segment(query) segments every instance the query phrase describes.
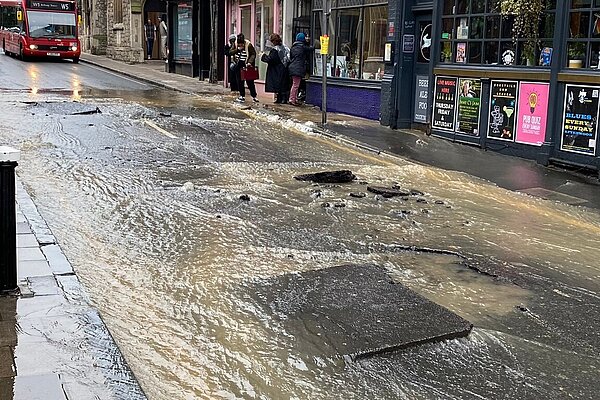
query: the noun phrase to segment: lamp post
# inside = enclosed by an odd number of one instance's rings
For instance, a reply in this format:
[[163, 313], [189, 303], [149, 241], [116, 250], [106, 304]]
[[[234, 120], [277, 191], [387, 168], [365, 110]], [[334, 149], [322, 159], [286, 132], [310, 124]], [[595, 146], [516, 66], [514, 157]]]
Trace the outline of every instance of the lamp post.
[[0, 293], [7, 293], [15, 291], [18, 287], [17, 282], [16, 217], [15, 182], [15, 169], [20, 158], [20, 152], [12, 148], [4, 146], [0, 146]]

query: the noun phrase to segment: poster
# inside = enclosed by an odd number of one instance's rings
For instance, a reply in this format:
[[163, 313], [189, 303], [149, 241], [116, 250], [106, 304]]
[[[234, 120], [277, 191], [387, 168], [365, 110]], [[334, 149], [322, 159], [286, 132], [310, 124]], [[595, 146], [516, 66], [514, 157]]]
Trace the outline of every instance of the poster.
[[466, 63], [466, 43], [457, 43], [456, 48], [456, 53], [455, 62], [458, 63]]
[[566, 151], [591, 155], [595, 155], [597, 135], [597, 126], [599, 107], [599, 87], [566, 84], [565, 87], [565, 103], [563, 112], [561, 142], [561, 150]]
[[454, 131], [455, 125], [456, 90], [457, 82], [458, 79], [454, 77], [449, 77], [437, 76], [435, 82], [433, 113], [432, 127], [444, 130]]
[[490, 110], [488, 120], [488, 129], [487, 136], [490, 138], [509, 141], [514, 141], [515, 127], [515, 122], [517, 103], [518, 81], [492, 81], [490, 91]]
[[416, 75], [415, 94], [414, 115], [413, 122], [424, 123], [428, 123], [428, 101], [429, 81], [429, 77], [426, 75]]
[[480, 113], [481, 79], [461, 78], [459, 80], [458, 108], [456, 128], [456, 132], [473, 136], [479, 136], [479, 125]]
[[549, 89], [549, 83], [540, 83], [520, 82], [518, 95], [516, 129], [516, 142], [521, 143], [541, 146], [545, 140], [545, 136], [547, 120]]

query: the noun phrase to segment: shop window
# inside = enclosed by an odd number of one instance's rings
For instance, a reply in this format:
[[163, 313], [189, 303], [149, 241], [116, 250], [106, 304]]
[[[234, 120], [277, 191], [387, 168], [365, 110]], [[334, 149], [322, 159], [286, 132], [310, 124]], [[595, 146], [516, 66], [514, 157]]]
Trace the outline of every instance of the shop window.
[[178, 60], [187, 61], [191, 61], [192, 57], [192, 7], [191, 3], [178, 3], [177, 8], [176, 19], [174, 36], [176, 41], [175, 46], [174, 58]]
[[[273, 0], [264, 0], [264, 1], [256, 3], [255, 10], [255, 35], [253, 43], [257, 52], [257, 57], [263, 52], [268, 52], [271, 45], [268, 41], [271, 34], [274, 33], [274, 19]], [[263, 80], [266, 79], [266, 74], [267, 64], [263, 62], [258, 62], [258, 58], [256, 64], [259, 69], [259, 79]]]
[[384, 70], [384, 66], [383, 59], [386, 35], [388, 6], [381, 6], [379, 7], [370, 7], [364, 9], [364, 19], [365, 23], [363, 31], [362, 58], [362, 64], [361, 71], [363, 79], [378, 80], [382, 77]]
[[569, 16], [569, 28], [567, 46], [566, 63], [569, 68], [585, 68], [600, 69], [600, 56], [599, 52], [600, 42], [600, 0], [572, 0]]
[[[383, 58], [387, 29], [388, 8], [387, 4], [383, 5], [358, 7], [348, 7], [348, 5], [380, 3], [380, 0], [344, 0], [343, 5], [349, 8], [332, 9], [332, 19], [335, 23], [335, 32], [330, 25], [328, 29], [330, 40], [330, 53], [327, 57], [327, 75], [340, 78], [370, 80], [380, 80], [383, 74], [384, 68]], [[313, 36], [316, 40], [321, 34], [321, 12], [313, 12]], [[314, 60], [314, 69], [315, 75], [322, 75], [322, 59], [319, 53], [319, 44], [315, 41], [316, 48]], [[342, 0], [337, 3], [337, 7], [342, 7]]]
[[551, 45], [554, 34], [556, 0], [545, 0], [545, 12], [541, 17], [538, 37], [532, 50], [529, 38], [514, 38], [514, 16], [500, 14], [499, 0], [443, 0], [442, 15], [441, 53], [439, 58], [441, 62], [450, 63], [470, 64], [550, 66], [552, 51]]

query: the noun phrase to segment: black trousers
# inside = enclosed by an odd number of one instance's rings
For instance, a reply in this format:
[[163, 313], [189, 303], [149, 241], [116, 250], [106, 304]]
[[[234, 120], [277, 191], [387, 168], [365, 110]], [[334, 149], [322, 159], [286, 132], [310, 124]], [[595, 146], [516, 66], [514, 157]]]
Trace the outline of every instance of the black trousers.
[[257, 95], [255, 84], [253, 80], [247, 80], [245, 81], [241, 79], [241, 70], [244, 66], [244, 63], [239, 63], [237, 66], [237, 70], [236, 75], [239, 92], [241, 97], [245, 97], [245, 92], [246, 94], [244, 82], [246, 82], [247, 85], [250, 92], [251, 97], [256, 97]]

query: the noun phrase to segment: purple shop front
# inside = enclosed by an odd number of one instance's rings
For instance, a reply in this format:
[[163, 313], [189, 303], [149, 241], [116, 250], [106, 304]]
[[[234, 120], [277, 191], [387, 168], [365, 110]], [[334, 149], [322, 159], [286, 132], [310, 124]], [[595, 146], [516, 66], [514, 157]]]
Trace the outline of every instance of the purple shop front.
[[[381, 89], [377, 87], [373, 88], [342, 85], [330, 82], [328, 82], [327, 89], [327, 111], [345, 114], [376, 120], [380, 120]], [[307, 103], [321, 107], [322, 87], [320, 82], [313, 82], [309, 81], [307, 84]]]

